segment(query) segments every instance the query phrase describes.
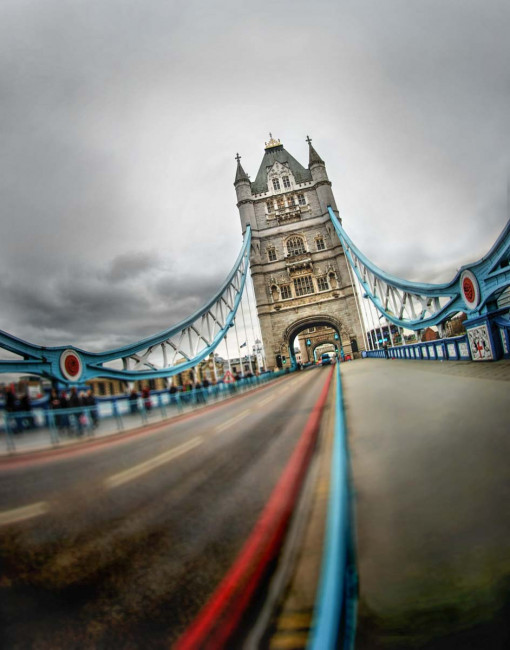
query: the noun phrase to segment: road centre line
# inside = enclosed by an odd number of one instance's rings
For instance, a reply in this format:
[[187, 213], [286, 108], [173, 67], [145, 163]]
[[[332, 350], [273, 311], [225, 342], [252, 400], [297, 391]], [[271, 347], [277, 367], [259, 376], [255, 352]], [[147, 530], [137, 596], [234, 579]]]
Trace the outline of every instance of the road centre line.
[[217, 426], [214, 431], [215, 433], [219, 433], [241, 420], [245, 417], [252, 412], [252, 409], [247, 409], [237, 415], [231, 418], [222, 424]]
[[107, 489], [111, 489], [117, 487], [137, 478], [170, 461], [186, 453], [201, 444], [204, 440], [200, 435], [186, 442], [145, 462], [111, 476], [104, 481], [104, 485]]
[[25, 506], [1, 512], [0, 513], [0, 526], [19, 522], [42, 515], [49, 511], [49, 503], [42, 501]]
[[297, 386], [304, 381], [307, 377], [302, 376], [302, 377], [298, 379], [292, 384], [288, 384], [280, 388], [263, 400], [257, 403], [257, 407], [263, 406], [268, 403], [274, 399], [278, 396]]

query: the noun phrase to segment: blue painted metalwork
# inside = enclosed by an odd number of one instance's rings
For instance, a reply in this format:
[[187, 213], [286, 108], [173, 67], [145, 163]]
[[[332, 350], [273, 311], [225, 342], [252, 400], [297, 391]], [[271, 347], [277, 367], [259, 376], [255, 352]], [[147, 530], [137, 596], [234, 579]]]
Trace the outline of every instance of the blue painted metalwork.
[[356, 627], [357, 595], [357, 574], [356, 570], [352, 520], [349, 467], [345, 418], [341, 376], [338, 362], [336, 368], [335, 425], [333, 449], [331, 464], [331, 478], [326, 533], [319, 589], [315, 604], [314, 619], [311, 636], [307, 646], [310, 650], [334, 650], [338, 648], [345, 650], [352, 650], [354, 646]]
[[463, 266], [450, 283], [440, 284], [431, 284], [407, 281], [387, 273], [376, 266], [355, 246], [346, 233], [332, 209], [328, 207], [331, 220], [343, 247], [348, 260], [366, 293], [378, 310], [390, 321], [397, 325], [414, 330], [421, 330], [428, 326], [441, 324], [457, 312], [464, 311], [470, 319], [489, 313], [493, 308], [498, 296], [510, 285], [510, 221], [508, 222], [489, 253], [480, 260], [472, 264]]
[[362, 356], [369, 358], [385, 358], [400, 359], [423, 360], [441, 361], [452, 360], [457, 361], [461, 360], [468, 361], [472, 360], [467, 335], [444, 339], [439, 339], [431, 341], [416, 343], [395, 347], [388, 347], [386, 350], [382, 349], [363, 351]]
[[494, 319], [494, 322], [499, 331], [499, 333], [501, 340], [502, 353], [504, 358], [510, 358], [510, 318], [500, 315]]
[[72, 346], [44, 347], [26, 342], [6, 332], [0, 331], [0, 348], [17, 355], [22, 359], [0, 360], [0, 373], [17, 373], [41, 375], [66, 384], [76, 384], [97, 377], [130, 381], [152, 379], [158, 377], [168, 377], [193, 367], [211, 353], [219, 344], [233, 324], [238, 306], [242, 297], [249, 265], [251, 229], [247, 226], [242, 248], [234, 266], [222, 286], [206, 305], [185, 320], [164, 331], [130, 345], [99, 353], [91, 353]]
[[[208, 387], [184, 392], [169, 393], [168, 389], [151, 391], [151, 409], [147, 408], [145, 401], [140, 395], [133, 400], [126, 394], [96, 397], [96, 405], [62, 409], [50, 409], [48, 397], [32, 401], [32, 410], [28, 412], [8, 412], [4, 410], [4, 404], [0, 403], [0, 434], [4, 434], [8, 452], [23, 451], [26, 442], [31, 449], [41, 449], [59, 445], [61, 441], [60, 433], [65, 433], [65, 441], [70, 442], [65, 428], [71, 428], [73, 424], [71, 415], [88, 413], [88, 421], [83, 430], [91, 437], [95, 435], [94, 423], [99, 426], [102, 436], [114, 434], [120, 431], [137, 428], [155, 421], [163, 421], [183, 412], [185, 408], [189, 410], [207, 403], [217, 403], [234, 395], [243, 393], [288, 374], [289, 370], [281, 370], [277, 372], [266, 372], [258, 376], [242, 378], [231, 384], [219, 382]], [[116, 426], [112, 427], [111, 421], [115, 421]], [[82, 439], [73, 437], [74, 442]], [[18, 436], [22, 431], [24, 436]]]

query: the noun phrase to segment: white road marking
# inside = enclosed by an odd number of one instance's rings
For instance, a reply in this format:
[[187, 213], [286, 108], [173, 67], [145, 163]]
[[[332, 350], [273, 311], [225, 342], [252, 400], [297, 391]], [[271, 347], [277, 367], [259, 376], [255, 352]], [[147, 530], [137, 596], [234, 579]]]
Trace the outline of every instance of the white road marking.
[[41, 501], [25, 506], [1, 512], [0, 513], [0, 525], [6, 525], [22, 521], [45, 514], [49, 510], [49, 506], [47, 502]]
[[257, 407], [262, 406], [268, 403], [274, 399], [278, 396], [286, 392], [291, 388], [296, 386], [308, 377], [301, 376], [300, 378], [295, 380], [292, 384], [288, 384], [280, 388], [267, 397], [263, 400], [257, 403]]
[[104, 481], [104, 484], [107, 489], [111, 489], [117, 487], [137, 478], [170, 461], [186, 453], [199, 445], [203, 443], [203, 438], [198, 436], [174, 448], [136, 466], [111, 476]]
[[231, 418], [222, 424], [217, 426], [215, 429], [215, 433], [219, 433], [230, 427], [241, 420], [249, 414], [251, 413], [252, 409], [247, 409], [236, 416]]

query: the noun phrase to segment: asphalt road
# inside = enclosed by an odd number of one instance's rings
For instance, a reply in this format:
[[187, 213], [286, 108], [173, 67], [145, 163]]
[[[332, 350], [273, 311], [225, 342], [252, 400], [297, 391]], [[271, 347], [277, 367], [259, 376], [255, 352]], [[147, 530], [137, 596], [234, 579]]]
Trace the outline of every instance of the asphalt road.
[[108, 649], [166, 648], [192, 620], [226, 572], [253, 527], [295, 445], [330, 370], [325, 368], [294, 374], [258, 390], [185, 419], [136, 436], [87, 450], [79, 449], [62, 456], [10, 467], [0, 462], [0, 648], [74, 649], [101, 648]]
[[342, 365], [342, 371], [355, 493], [360, 591], [357, 650], [407, 649], [448, 650], [497, 650], [510, 647], [510, 483], [509, 368], [506, 362], [475, 364], [416, 361], [364, 360]]

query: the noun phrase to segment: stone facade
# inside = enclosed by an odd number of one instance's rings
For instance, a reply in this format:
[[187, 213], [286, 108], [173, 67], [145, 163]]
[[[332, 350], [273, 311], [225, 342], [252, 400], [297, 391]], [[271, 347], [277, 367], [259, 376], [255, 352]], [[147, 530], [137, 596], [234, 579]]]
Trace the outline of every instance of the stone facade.
[[327, 209], [328, 205], [339, 215], [325, 166], [309, 141], [309, 165], [306, 169], [286, 151], [281, 143], [271, 138], [265, 149], [264, 157], [255, 181], [251, 181], [243, 169], [238, 158], [235, 186], [243, 233], [249, 223], [252, 230], [250, 262], [258, 312], [268, 367], [275, 368], [280, 357], [294, 359], [293, 343], [300, 332], [313, 326], [328, 326], [338, 332], [345, 354], [353, 355], [353, 347], [363, 348], [363, 338], [358, 309], [343, 249], [331, 224]]

